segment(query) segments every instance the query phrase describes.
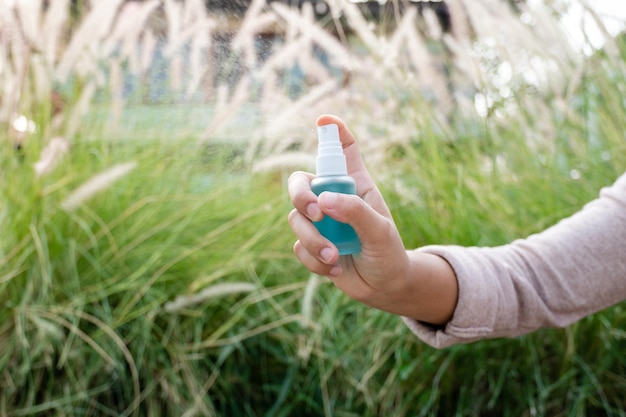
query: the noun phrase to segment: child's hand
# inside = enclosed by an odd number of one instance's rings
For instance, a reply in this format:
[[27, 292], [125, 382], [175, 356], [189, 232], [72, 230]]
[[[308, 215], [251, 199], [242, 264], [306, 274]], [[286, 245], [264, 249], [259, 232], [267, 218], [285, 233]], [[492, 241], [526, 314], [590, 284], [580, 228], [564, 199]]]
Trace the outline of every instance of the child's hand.
[[[442, 263], [449, 269], [446, 262], [436, 256], [414, 252], [407, 253], [389, 210], [363, 163], [354, 137], [341, 120], [334, 116], [324, 115], [317, 119], [317, 125], [337, 124], [347, 162], [348, 174], [355, 179], [358, 196], [338, 193], [324, 192], [318, 197], [311, 191], [310, 182], [316, 176], [303, 172], [295, 172], [290, 176], [288, 185], [290, 198], [295, 208], [289, 215], [289, 222], [298, 239], [294, 246], [294, 254], [312, 272], [329, 277], [336, 286], [352, 298], [379, 309], [416, 318], [416, 306], [420, 310], [431, 302], [421, 303], [415, 296], [429, 294], [428, 288], [424, 290], [414, 287], [421, 281], [413, 268], [420, 267], [422, 274], [433, 274], [433, 269]], [[311, 221], [319, 221], [325, 215], [352, 226], [361, 241], [361, 253], [340, 257], [337, 248], [319, 233]]]

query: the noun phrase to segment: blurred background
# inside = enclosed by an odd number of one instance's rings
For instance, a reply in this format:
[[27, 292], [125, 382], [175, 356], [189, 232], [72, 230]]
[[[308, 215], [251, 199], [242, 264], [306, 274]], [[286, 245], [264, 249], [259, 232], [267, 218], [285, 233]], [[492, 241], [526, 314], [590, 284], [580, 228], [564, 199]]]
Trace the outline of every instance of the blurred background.
[[621, 304], [564, 329], [544, 330], [522, 338], [490, 340], [436, 351], [422, 343], [395, 317], [350, 301], [324, 278], [308, 273], [291, 255], [294, 238], [285, 220], [290, 209], [284, 181], [293, 170], [315, 170], [315, 118], [324, 112], [339, 115], [356, 135], [367, 164], [391, 208], [408, 249], [430, 244], [497, 245], [535, 233], [581, 208], [626, 170], [626, 36], [626, 5], [616, 0], [349, 1], [345, 0], [0, 0], [0, 416], [166, 415], [196, 416], [546, 416], [625, 415], [626, 361], [626, 315]]

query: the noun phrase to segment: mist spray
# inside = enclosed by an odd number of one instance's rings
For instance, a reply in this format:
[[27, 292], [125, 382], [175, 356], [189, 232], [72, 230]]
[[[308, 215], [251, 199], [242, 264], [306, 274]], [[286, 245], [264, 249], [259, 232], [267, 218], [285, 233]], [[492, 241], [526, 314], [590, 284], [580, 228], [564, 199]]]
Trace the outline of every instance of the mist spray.
[[[318, 155], [316, 161], [316, 177], [311, 183], [312, 190], [318, 196], [324, 191], [328, 191], [346, 194], [356, 194], [356, 184], [353, 178], [347, 175], [347, 164], [339, 136], [339, 129], [335, 123], [318, 127]], [[337, 221], [328, 216], [324, 216], [322, 220], [314, 223], [321, 234], [336, 245], [340, 255], [354, 254], [360, 252], [361, 246], [357, 235], [351, 226]]]

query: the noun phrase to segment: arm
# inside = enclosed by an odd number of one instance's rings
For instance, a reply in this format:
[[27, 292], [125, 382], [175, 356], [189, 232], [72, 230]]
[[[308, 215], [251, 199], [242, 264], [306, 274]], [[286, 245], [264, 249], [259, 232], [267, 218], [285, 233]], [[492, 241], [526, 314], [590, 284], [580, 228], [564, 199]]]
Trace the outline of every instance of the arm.
[[500, 247], [490, 248], [465, 248], [450, 246], [433, 246], [420, 249], [421, 251], [442, 256], [451, 264], [457, 276], [459, 287], [459, 299], [452, 320], [443, 328], [437, 329], [414, 320], [406, 319], [407, 324], [417, 335], [431, 345], [442, 347], [455, 343], [464, 343], [488, 337], [516, 336], [547, 327], [562, 327], [593, 313], [626, 299], [626, 173], [612, 187], [602, 190], [599, 198], [586, 205], [581, 211], [538, 234]]
[[[290, 223], [298, 238], [293, 250], [303, 264], [313, 272], [327, 276], [346, 294], [370, 306], [402, 316], [413, 331], [426, 342], [437, 347], [470, 342], [484, 338], [521, 335], [543, 327], [560, 327], [614, 304], [626, 298], [626, 174], [611, 187], [602, 191], [600, 198], [590, 203], [580, 212], [537, 235], [496, 248], [467, 248], [451, 246], [430, 246], [414, 251], [405, 251], [388, 209], [362, 162], [354, 138], [340, 120], [330, 116], [322, 116], [317, 124], [338, 123], [350, 174], [356, 179], [359, 197], [326, 193], [317, 197], [311, 192], [309, 184], [314, 175], [300, 172], [292, 174], [289, 181], [289, 192], [295, 208], [289, 215]], [[358, 234], [362, 244], [362, 253], [356, 256], [340, 257], [332, 244], [319, 235], [310, 220], [319, 220], [324, 214], [350, 224]]]

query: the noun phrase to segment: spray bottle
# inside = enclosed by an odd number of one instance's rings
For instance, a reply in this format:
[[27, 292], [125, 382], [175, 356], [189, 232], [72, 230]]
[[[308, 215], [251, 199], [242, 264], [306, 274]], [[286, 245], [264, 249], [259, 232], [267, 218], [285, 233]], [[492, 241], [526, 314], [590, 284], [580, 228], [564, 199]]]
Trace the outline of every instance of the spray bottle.
[[[339, 135], [339, 129], [335, 123], [318, 127], [318, 155], [316, 161], [316, 177], [311, 183], [311, 187], [314, 193], [319, 196], [324, 191], [328, 191], [346, 194], [356, 194], [356, 184], [353, 178], [348, 176], [346, 161]], [[357, 235], [351, 226], [337, 221], [328, 216], [324, 216], [322, 220], [314, 223], [321, 234], [336, 245], [340, 255], [354, 254], [360, 252], [361, 246]]]

